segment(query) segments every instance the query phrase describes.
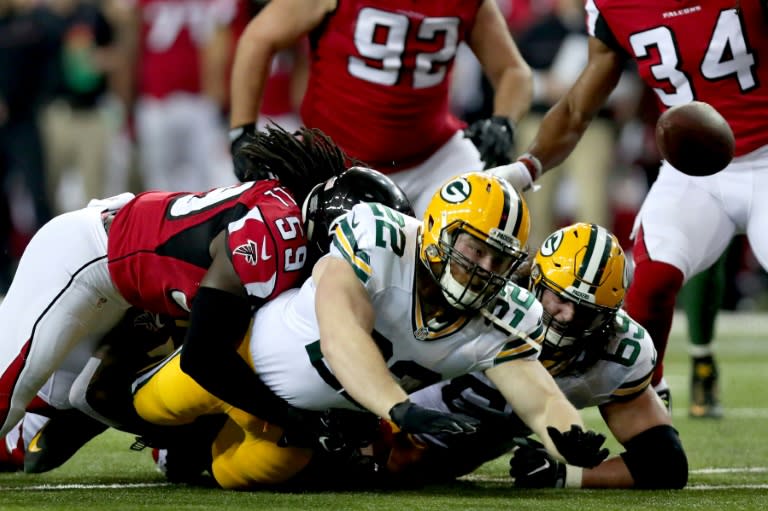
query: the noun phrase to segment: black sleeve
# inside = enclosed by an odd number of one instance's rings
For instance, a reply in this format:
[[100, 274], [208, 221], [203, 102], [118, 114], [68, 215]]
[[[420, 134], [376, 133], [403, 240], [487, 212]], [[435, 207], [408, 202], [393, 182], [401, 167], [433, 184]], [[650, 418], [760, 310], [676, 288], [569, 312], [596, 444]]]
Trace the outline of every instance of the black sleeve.
[[180, 368], [211, 394], [234, 406], [271, 423], [288, 429], [297, 428], [305, 413], [274, 394], [254, 372], [244, 359], [238, 354], [237, 350], [247, 331], [252, 315], [252, 308], [246, 298], [210, 287], [201, 287], [193, 301], [190, 316], [190, 323], [181, 353]]
[[618, 41], [610, 27], [601, 14], [597, 19], [595, 25], [595, 37], [601, 41], [624, 58], [626, 60], [630, 59], [631, 57]]
[[640, 433], [625, 443], [626, 451], [621, 455], [635, 482], [635, 488], [650, 489], [680, 489], [686, 486], [688, 478], [688, 467], [687, 458], [677, 431], [670, 425], [658, 425]]

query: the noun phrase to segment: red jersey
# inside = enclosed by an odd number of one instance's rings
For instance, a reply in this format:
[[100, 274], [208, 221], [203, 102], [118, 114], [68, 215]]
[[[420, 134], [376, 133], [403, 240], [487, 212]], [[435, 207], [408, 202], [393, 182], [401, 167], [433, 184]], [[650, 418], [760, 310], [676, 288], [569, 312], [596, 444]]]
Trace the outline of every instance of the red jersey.
[[662, 109], [696, 100], [708, 102], [723, 115], [733, 130], [736, 140], [735, 155], [740, 156], [768, 144], [768, 131], [763, 126], [768, 114], [768, 67], [762, 62], [768, 59], [768, 15], [757, 1], [708, 0], [586, 0], [588, 32], [609, 45], [629, 55], [636, 61], [640, 76], [656, 93]]
[[122, 0], [135, 3], [140, 19], [140, 50], [138, 66], [138, 89], [140, 94], [160, 98], [177, 91], [196, 93], [201, 91], [201, 82], [200, 49], [218, 24], [229, 24], [234, 18], [237, 11], [236, 0]]
[[310, 38], [311, 49], [309, 81], [300, 114], [306, 126], [320, 128], [350, 155], [383, 172], [407, 168], [423, 162], [465, 124], [449, 112], [449, 89], [454, 59], [459, 43], [466, 40], [473, 25], [481, 0], [339, 0], [336, 9]]
[[266, 180], [215, 189], [202, 193], [170, 192], [147, 192], [139, 195], [118, 211], [111, 225], [108, 238], [108, 264], [111, 277], [124, 298], [133, 305], [157, 313], [165, 313], [177, 318], [187, 316], [201, 281], [212, 261], [209, 251], [210, 242], [225, 228], [227, 233], [226, 243], [231, 261], [249, 296], [259, 300], [267, 300], [298, 283], [306, 258], [306, 244], [300, 210], [291, 194], [276, 181]]

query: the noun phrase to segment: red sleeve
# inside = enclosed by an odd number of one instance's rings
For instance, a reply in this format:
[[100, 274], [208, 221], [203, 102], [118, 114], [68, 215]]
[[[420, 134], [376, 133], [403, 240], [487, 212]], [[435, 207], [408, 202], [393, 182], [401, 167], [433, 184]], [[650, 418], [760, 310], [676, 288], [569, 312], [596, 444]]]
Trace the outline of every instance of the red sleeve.
[[230, 224], [228, 230], [228, 246], [233, 266], [250, 297], [267, 300], [298, 284], [306, 257], [306, 244], [300, 218], [300, 213], [296, 207], [282, 207], [282, 205], [264, 204], [251, 210], [244, 217]]
[[245, 217], [229, 225], [228, 234], [228, 246], [233, 266], [249, 296], [264, 299], [270, 298], [275, 291], [279, 258], [277, 254], [276, 244], [271, 231], [265, 223], [259, 208], [253, 208]]

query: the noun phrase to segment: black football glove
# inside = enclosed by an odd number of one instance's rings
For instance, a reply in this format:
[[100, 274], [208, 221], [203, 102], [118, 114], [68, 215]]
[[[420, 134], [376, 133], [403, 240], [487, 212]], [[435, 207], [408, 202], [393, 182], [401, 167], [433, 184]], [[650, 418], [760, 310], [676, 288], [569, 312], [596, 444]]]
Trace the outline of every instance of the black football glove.
[[372, 442], [375, 435], [378, 431], [378, 418], [374, 414], [340, 410], [331, 410], [322, 412], [316, 412], [304, 411], [304, 421], [284, 428], [284, 433], [278, 441], [278, 446], [283, 447], [292, 446], [319, 449], [327, 453], [348, 455], [359, 448]]
[[601, 447], [606, 439], [604, 435], [590, 430], [584, 431], [580, 426], [573, 424], [570, 430], [563, 433], [553, 427], [547, 427], [547, 431], [555, 446], [568, 464], [583, 467], [591, 468], [600, 464], [609, 455], [609, 450]]
[[470, 139], [477, 148], [484, 163], [486, 169], [512, 163], [511, 154], [514, 144], [514, 126], [506, 116], [492, 116], [491, 118], [478, 120], [465, 129], [464, 136]]
[[559, 462], [550, 456], [542, 444], [529, 438], [515, 439], [518, 446], [509, 462], [510, 466], [509, 474], [515, 481], [515, 486], [519, 488], [564, 488], [566, 479], [566, 465]]
[[412, 403], [407, 400], [393, 406], [389, 412], [391, 420], [405, 433], [422, 435], [428, 441], [442, 447], [446, 447], [447, 443], [443, 439], [455, 435], [473, 434], [477, 431], [478, 421], [470, 417], [456, 414], [446, 413], [428, 409]]
[[333, 435], [330, 426], [330, 422], [326, 413], [320, 412], [306, 412], [303, 421], [286, 426], [285, 425], [283, 434], [276, 444], [281, 447], [296, 447], [318, 449], [331, 453], [339, 451], [344, 447]]
[[230, 148], [234, 169], [234, 173], [240, 182], [252, 181], [262, 179], [274, 179], [275, 175], [267, 170], [263, 165], [258, 165], [253, 158], [247, 155], [242, 149], [250, 143], [254, 142], [256, 131], [256, 127], [255, 123], [250, 123], [239, 127], [230, 129], [229, 134], [230, 144]]

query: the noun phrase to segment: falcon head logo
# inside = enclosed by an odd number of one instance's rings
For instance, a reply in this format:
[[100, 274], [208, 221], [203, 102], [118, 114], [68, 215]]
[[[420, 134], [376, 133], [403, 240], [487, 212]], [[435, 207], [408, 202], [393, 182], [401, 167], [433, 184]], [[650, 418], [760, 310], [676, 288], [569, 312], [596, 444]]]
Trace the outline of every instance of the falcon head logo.
[[236, 247], [233, 253], [236, 255], [240, 255], [244, 257], [247, 263], [255, 266], [258, 262], [258, 248], [257, 243], [249, 239], [246, 243]]

